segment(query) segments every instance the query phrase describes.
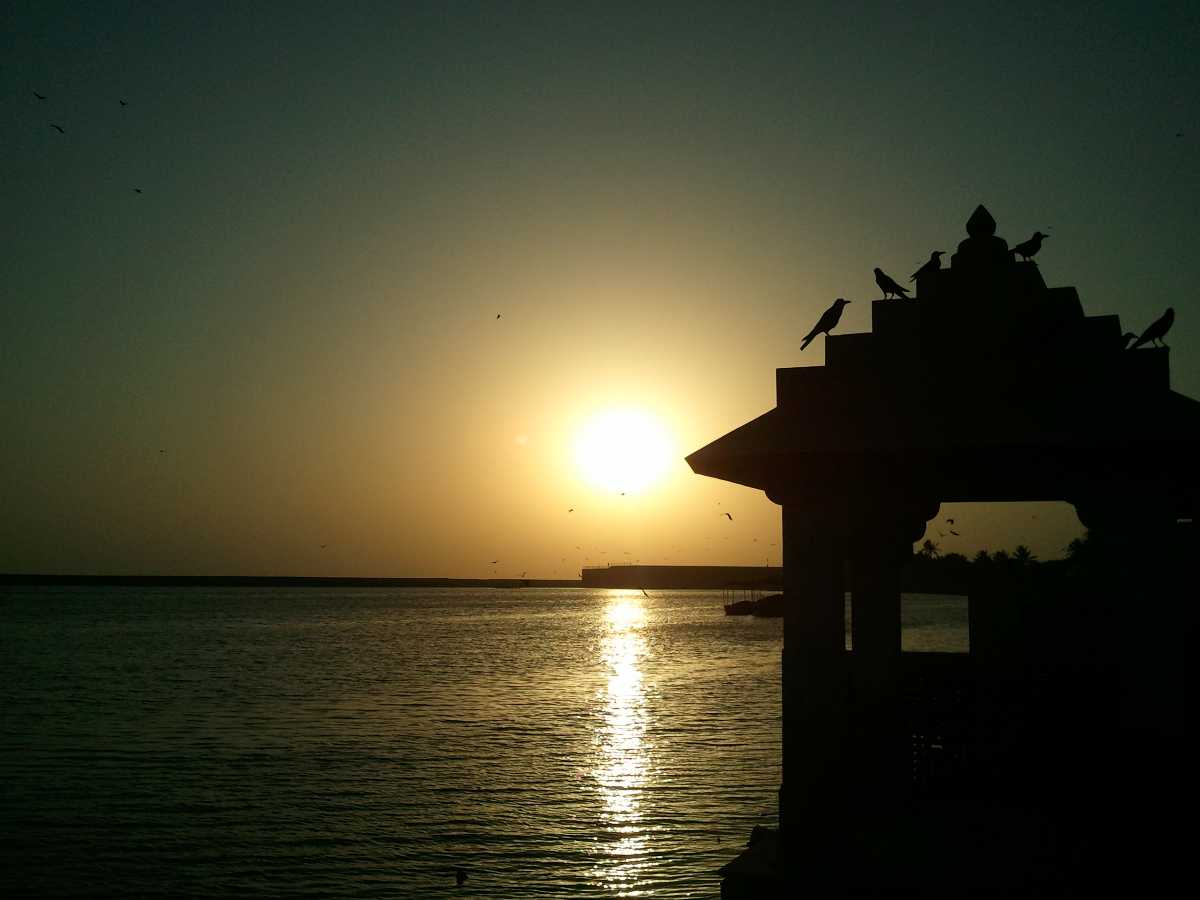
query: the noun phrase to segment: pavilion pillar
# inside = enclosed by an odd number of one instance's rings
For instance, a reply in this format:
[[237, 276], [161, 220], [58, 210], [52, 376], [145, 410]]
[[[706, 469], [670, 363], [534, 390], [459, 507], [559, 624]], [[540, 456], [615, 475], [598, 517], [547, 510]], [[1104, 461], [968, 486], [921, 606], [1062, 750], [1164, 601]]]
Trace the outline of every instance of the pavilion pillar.
[[901, 568], [912, 547], [899, 528], [882, 527], [852, 536], [850, 549], [852, 650], [850, 663], [851, 741], [853, 770], [850, 785], [855, 805], [876, 810], [892, 808], [903, 801], [911, 781], [911, 743], [904, 714], [904, 699], [901, 666]]
[[[1178, 522], [1172, 494], [1143, 488], [1139, 491], [1097, 493], [1074, 502], [1081, 521], [1088, 528], [1091, 578], [1095, 579], [1089, 598], [1092, 605], [1108, 607], [1111, 648], [1097, 657], [1115, 668], [1114, 697], [1096, 696], [1089, 728], [1080, 740], [1077, 728], [1065, 757], [1069, 760], [1086, 758], [1091, 781], [1073, 786], [1097, 838], [1096, 856], [1123, 861], [1112, 882], [1118, 890], [1160, 893], [1186, 875], [1186, 862], [1190, 857], [1190, 832], [1177, 826], [1177, 810], [1194, 808], [1200, 793], [1191, 739], [1194, 680], [1193, 648], [1196, 635], [1195, 568], [1200, 549], [1196, 524]], [[1086, 789], [1103, 778], [1111, 785], [1100, 802]]]
[[808, 504], [783, 502], [783, 524], [785, 613], [782, 679], [783, 784], [780, 789], [780, 825], [785, 848], [810, 850], [835, 840], [837, 819], [845, 812], [845, 743], [847, 735], [847, 680], [844, 617], [844, 570], [846, 545], [843, 535], [821, 511]]

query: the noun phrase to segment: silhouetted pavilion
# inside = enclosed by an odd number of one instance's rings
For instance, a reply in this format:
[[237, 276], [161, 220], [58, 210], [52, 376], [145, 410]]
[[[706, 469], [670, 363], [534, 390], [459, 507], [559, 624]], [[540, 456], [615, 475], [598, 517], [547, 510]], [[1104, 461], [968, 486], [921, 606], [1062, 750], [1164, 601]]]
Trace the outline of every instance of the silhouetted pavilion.
[[[998, 877], [995, 893], [1112, 879], [1094, 867], [1111, 854], [1130, 864], [1130, 848], [1114, 835], [1129, 816], [1152, 828], [1163, 792], [1194, 801], [1192, 767], [1182, 754], [1187, 725], [1185, 646], [1195, 632], [1193, 559], [1199, 547], [1192, 524], [1200, 498], [1200, 403], [1170, 390], [1168, 348], [1125, 350], [1118, 316], [1085, 316], [1074, 287], [1047, 287], [1035, 262], [1017, 262], [981, 205], [948, 267], [920, 277], [916, 299], [874, 301], [871, 333], [827, 336], [825, 366], [777, 369], [777, 407], [688, 456], [694, 472], [762, 490], [782, 507], [786, 612], [782, 668], [783, 762], [778, 843], [767, 839], [726, 870], [725, 896], [771, 896], [809, 887], [828, 896], [931, 893], [970, 896], [988, 893], [986, 877]], [[1071, 503], [1106, 556], [1090, 576], [1051, 586], [1003, 582], [971, 585], [971, 653], [959, 656], [900, 653], [900, 572], [942, 502], [1060, 500]], [[852, 593], [851, 650], [845, 648], [844, 591]], [[1170, 840], [1157, 832], [1136, 846], [1146, 853]], [[1044, 605], [1028, 616], [1031, 596]]]

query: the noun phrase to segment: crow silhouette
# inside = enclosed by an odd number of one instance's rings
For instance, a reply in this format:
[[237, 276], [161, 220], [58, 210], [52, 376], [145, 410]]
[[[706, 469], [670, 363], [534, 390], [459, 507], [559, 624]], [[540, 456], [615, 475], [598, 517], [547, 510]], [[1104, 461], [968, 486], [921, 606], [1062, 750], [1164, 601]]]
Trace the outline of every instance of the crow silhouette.
[[1172, 326], [1174, 319], [1174, 308], [1168, 308], [1162, 316], [1145, 329], [1141, 335], [1132, 345], [1129, 349], [1135, 349], [1147, 343], [1152, 343], [1156, 345], [1166, 346], [1162, 339]]
[[898, 297], [907, 297], [908, 290], [897, 283], [882, 271], [880, 268], [876, 267], [874, 271], [876, 283], [884, 293], [884, 299], [887, 299], [890, 295], [894, 295]]
[[61, 134], [65, 134], [65, 130], [60, 126], [51, 122], [51, 127], [58, 131]]
[[837, 325], [840, 319], [843, 307], [851, 302], [838, 297], [831, 306], [823, 313], [814, 327], [803, 340], [800, 349], [804, 350], [817, 334], [822, 333], [828, 335], [829, 331]]
[[1011, 251], [1014, 255], [1018, 255], [1027, 260], [1031, 259], [1041, 248], [1042, 240], [1049, 236], [1036, 230], [1032, 237], [1027, 241], [1021, 243], [1014, 246]]
[[43, 101], [47, 99], [46, 95], [42, 95], [36, 91], [32, 91], [34, 95], [38, 100]]
[[917, 270], [913, 274], [910, 278], [910, 281], [914, 281], [921, 275], [931, 272], [940, 270], [941, 267], [940, 256], [944, 255], [944, 251], [933, 251], [930, 256], [930, 259]]

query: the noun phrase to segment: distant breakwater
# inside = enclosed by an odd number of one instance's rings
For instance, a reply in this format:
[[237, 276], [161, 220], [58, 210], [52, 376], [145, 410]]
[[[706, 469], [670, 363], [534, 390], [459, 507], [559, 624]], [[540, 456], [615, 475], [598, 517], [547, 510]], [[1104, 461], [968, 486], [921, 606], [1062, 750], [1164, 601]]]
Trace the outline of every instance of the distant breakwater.
[[252, 588], [307, 587], [323, 588], [342, 587], [370, 588], [387, 587], [403, 588], [440, 587], [452, 588], [473, 587], [515, 588], [526, 587], [582, 587], [579, 579], [532, 579], [388, 578], [311, 577], [291, 576], [214, 576], [116, 575], [0, 574], [0, 585], [27, 586], [202, 587], [248, 587]]

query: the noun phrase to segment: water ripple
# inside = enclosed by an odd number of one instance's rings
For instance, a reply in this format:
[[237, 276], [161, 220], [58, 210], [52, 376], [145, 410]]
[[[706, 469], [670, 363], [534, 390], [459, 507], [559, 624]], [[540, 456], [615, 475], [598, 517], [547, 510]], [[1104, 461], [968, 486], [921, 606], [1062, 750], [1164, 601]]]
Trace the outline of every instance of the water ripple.
[[[779, 621], [725, 618], [716, 594], [600, 591], [25, 589], [0, 595], [0, 834], [6, 847], [7, 884], [24, 893], [63, 896], [531, 897], [717, 897], [717, 870], [743, 845], [752, 824], [772, 821], [779, 779]], [[453, 884], [456, 865], [471, 873], [462, 890]]]

